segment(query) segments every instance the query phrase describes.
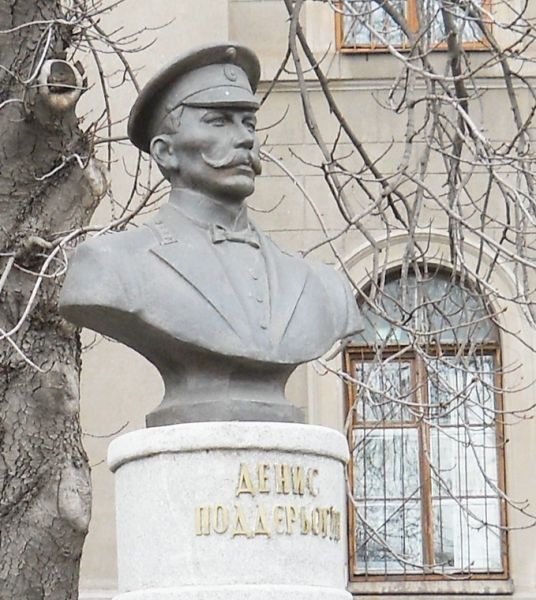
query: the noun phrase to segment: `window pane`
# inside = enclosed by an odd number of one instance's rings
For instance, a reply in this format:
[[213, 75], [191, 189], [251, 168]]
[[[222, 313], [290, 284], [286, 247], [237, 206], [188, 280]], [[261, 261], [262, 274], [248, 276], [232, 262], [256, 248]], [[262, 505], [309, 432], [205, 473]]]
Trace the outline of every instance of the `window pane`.
[[415, 501], [408, 501], [404, 503], [396, 502], [359, 504], [357, 510], [357, 522], [355, 564], [355, 571], [362, 573], [394, 573], [416, 570], [422, 562], [422, 535], [420, 503]]
[[397, 325], [404, 324], [412, 326], [411, 314], [414, 314], [417, 301], [417, 286], [414, 278], [410, 277], [403, 286], [399, 280], [387, 281], [382, 289], [375, 287], [372, 291], [370, 300], [373, 307], [367, 305], [361, 308], [364, 321], [364, 331], [357, 335], [354, 343], [360, 343], [364, 340], [377, 344], [378, 343], [409, 343], [410, 338], [408, 332]]
[[388, 363], [361, 362], [357, 364], [355, 376], [359, 384], [356, 409], [358, 421], [413, 421], [416, 410], [414, 403], [411, 376], [411, 363], [407, 361], [395, 361]]
[[480, 355], [482, 356], [460, 357], [445, 356], [438, 359], [428, 358], [428, 392], [432, 418], [437, 419], [438, 424], [442, 426], [452, 425], [457, 427], [461, 424], [494, 427], [496, 415], [495, 406], [495, 366], [494, 355]]
[[409, 344], [413, 331], [425, 337], [428, 343], [455, 343], [498, 342], [498, 330], [489, 316], [489, 311], [478, 292], [468, 285], [458, 281], [449, 274], [440, 271], [435, 273], [423, 274], [418, 281], [414, 274], [409, 274], [404, 282], [399, 279], [392, 279], [384, 284], [383, 288], [372, 287], [369, 293], [370, 302], [361, 306], [364, 322], [364, 330], [351, 341], [356, 344]]
[[[373, 0], [346, 0], [344, 4], [345, 14], [343, 18], [343, 28], [344, 36], [343, 45], [349, 45], [380, 46], [384, 45], [377, 36], [372, 35], [370, 29], [380, 33], [386, 43], [394, 45], [401, 45], [403, 41], [403, 36], [399, 28], [392, 19], [388, 16], [383, 7]], [[405, 0], [391, 0], [392, 5], [403, 14], [405, 9]]]
[[459, 343], [470, 341], [497, 341], [496, 329], [493, 323], [488, 317], [489, 313], [479, 294], [475, 291], [462, 286], [455, 281], [436, 275], [425, 279], [421, 282], [420, 289], [421, 303], [423, 307], [419, 329], [425, 332], [429, 332], [433, 337], [432, 341]]
[[432, 492], [434, 497], [457, 497], [484, 496], [497, 497], [496, 487], [498, 483], [497, 444], [494, 430], [488, 428], [482, 431], [478, 431], [461, 428], [450, 428], [443, 433], [437, 429], [431, 432], [431, 448]]
[[[397, 323], [404, 322], [399, 307], [386, 307], [384, 303], [378, 311], [368, 310], [362, 311], [363, 321], [363, 330], [354, 336], [352, 342], [356, 344], [360, 344], [371, 340], [375, 340], [375, 344], [405, 344], [409, 343], [409, 336], [408, 332], [401, 328], [397, 327]], [[377, 313], [381, 312], [390, 316], [391, 321], [389, 321]]]
[[500, 521], [500, 510], [499, 499], [475, 499], [458, 503], [453, 500], [433, 501], [435, 538], [434, 553], [435, 561], [441, 571], [490, 572], [502, 572], [501, 547], [501, 539], [499, 527]]
[[451, 14], [462, 40], [465, 42], [477, 41], [482, 39], [482, 34], [476, 22], [475, 17], [471, 15], [471, 3], [482, 8], [482, 0], [473, 0], [466, 9], [458, 3], [447, 0], [419, 0], [420, 9], [422, 12], [422, 18], [426, 24], [430, 24], [428, 27], [429, 34], [428, 39], [432, 44], [444, 42], [446, 38], [444, 20], [441, 10], [442, 6]]
[[411, 428], [391, 428], [378, 430], [364, 429], [357, 429], [354, 433], [354, 439], [355, 449], [353, 454], [355, 486], [354, 494], [357, 498], [378, 499], [406, 499], [410, 498], [419, 499], [420, 490], [419, 449], [418, 430]]

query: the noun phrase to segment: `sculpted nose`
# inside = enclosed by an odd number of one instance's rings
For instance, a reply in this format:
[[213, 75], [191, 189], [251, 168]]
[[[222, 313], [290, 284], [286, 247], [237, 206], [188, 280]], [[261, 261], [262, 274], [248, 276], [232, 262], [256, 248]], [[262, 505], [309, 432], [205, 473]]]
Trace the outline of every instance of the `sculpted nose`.
[[255, 132], [244, 126], [242, 126], [237, 130], [236, 145], [237, 147], [244, 148], [250, 150], [254, 147], [255, 139]]

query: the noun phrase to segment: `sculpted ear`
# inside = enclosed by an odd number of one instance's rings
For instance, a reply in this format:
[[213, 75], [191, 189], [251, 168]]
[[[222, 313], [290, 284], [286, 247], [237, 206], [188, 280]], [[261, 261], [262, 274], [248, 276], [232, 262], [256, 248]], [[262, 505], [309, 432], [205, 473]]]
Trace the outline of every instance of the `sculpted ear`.
[[178, 159], [174, 151], [171, 136], [164, 134], [156, 136], [151, 140], [150, 147], [150, 153], [152, 157], [156, 162], [160, 168], [167, 172], [178, 171], [179, 166]]

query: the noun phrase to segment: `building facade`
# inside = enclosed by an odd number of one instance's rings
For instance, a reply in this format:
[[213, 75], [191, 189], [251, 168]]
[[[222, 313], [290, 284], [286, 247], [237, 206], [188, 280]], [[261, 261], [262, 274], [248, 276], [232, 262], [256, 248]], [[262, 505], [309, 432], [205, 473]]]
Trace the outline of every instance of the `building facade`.
[[[536, 562], [531, 550], [536, 534], [530, 514], [536, 503], [536, 488], [530, 464], [536, 450], [536, 425], [524, 409], [532, 404], [535, 355], [529, 350], [536, 338], [526, 324], [523, 306], [509, 301], [518, 294], [518, 276], [512, 262], [498, 260], [492, 250], [483, 251], [480, 237], [463, 239], [467, 271], [488, 267], [496, 304], [481, 300], [477, 287], [454, 273], [448, 213], [429, 206], [413, 230], [413, 239], [425, 249], [425, 276], [419, 281], [400, 274], [408, 246], [408, 229], [385, 225], [382, 212], [367, 209], [359, 177], [347, 182], [346, 196], [362, 227], [349, 227], [330, 191], [321, 167], [324, 158], [307, 125], [297, 76], [289, 62], [285, 71], [278, 72], [289, 45], [289, 17], [283, 0], [205, 0], [177, 3], [156, 0], [148, 5], [128, 0], [102, 20], [109, 31], [122, 26], [129, 32], [146, 28], [140, 39], [156, 38], [154, 44], [130, 57], [142, 82], [178, 54], [200, 44], [232, 40], [255, 49], [262, 64], [260, 96], [271, 90], [259, 112], [259, 133], [266, 156], [249, 209], [253, 220], [285, 250], [304, 251], [347, 272], [357, 288], [370, 295], [371, 273], [377, 273], [378, 255], [383, 257], [383, 312], [418, 319], [421, 334], [434, 336], [427, 364], [405, 337], [409, 331], [379, 319], [357, 292], [366, 327], [345, 353], [299, 368], [287, 386], [288, 397], [306, 411], [308, 421], [347, 432], [354, 458], [349, 472], [354, 501], [349, 502], [348, 589], [357, 596], [386, 599], [403, 594], [425, 598], [470, 597], [536, 599]], [[82, 561], [81, 599], [111, 598], [116, 590], [113, 478], [106, 465], [106, 447], [115, 435], [144, 426], [144, 415], [159, 403], [163, 388], [155, 368], [127, 348], [84, 332], [85, 350], [82, 374], [82, 424], [93, 473], [93, 515]], [[384, 44], [350, 16], [337, 16], [338, 3], [307, 1], [301, 9], [300, 22], [346, 120], [359, 132], [359, 139], [382, 168], [394, 173], [407, 145], [407, 121], [398, 118], [388, 97], [401, 66], [386, 44], [403, 54], [405, 38], [391, 22], [378, 24], [378, 13], [368, 6], [370, 27], [384, 32]], [[511, 141], [511, 128], [502, 112], [508, 94], [500, 64], [492, 64], [478, 75], [487, 93], [476, 102], [490, 139]], [[312, 69], [304, 68], [308, 100], [329, 147], [335, 146], [341, 161], [352, 165], [354, 147], [342, 134]], [[482, 64], [490, 57], [478, 30], [470, 25], [463, 38], [476, 63]], [[120, 119], [136, 95], [126, 89], [111, 101]], [[111, 176], [116, 198], [128, 193], [129, 179], [119, 168]], [[431, 187], [443, 185], [446, 166], [432, 163], [427, 174]], [[429, 56], [440, 69], [448, 54], [438, 24], [436, 53]], [[423, 3], [410, 0], [403, 8], [416, 28]], [[503, 4], [487, 2], [478, 5], [506, 21]], [[84, 101], [88, 111], [101, 102], [92, 90]], [[94, 220], [105, 223], [111, 215], [104, 203]], [[500, 240], [500, 225], [489, 222], [489, 236]], [[487, 181], [477, 172], [469, 184], [477, 189]], [[336, 375], [342, 371], [364, 383], [360, 386]], [[455, 366], [471, 347], [463, 373]], [[432, 307], [421, 315], [413, 315], [415, 305]], [[533, 102], [523, 93], [519, 96], [525, 108]], [[451, 396], [447, 410], [441, 403], [446, 394]], [[435, 402], [437, 413], [426, 413]], [[498, 111], [497, 118], [483, 118]]]

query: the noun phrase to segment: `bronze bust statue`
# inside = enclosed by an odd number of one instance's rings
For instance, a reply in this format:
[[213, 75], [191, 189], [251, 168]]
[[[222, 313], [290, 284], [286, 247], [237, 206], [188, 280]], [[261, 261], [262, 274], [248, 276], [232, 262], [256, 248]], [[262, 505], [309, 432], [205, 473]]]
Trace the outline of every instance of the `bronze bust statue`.
[[197, 49], [175, 60], [148, 82], [131, 110], [128, 131], [132, 143], [150, 154], [172, 186], [170, 198], [151, 221], [138, 228], [93, 239], [80, 244], [70, 264], [60, 299], [61, 314], [77, 325], [87, 327], [122, 342], [141, 353], [158, 368], [166, 385], [163, 403], [146, 417], [149, 426], [186, 422], [223, 420], [302, 421], [301, 411], [287, 401], [283, 391], [289, 375], [300, 364], [323, 355], [337, 341], [359, 330], [358, 310], [349, 285], [342, 275], [324, 264], [309, 262], [280, 250], [248, 217], [245, 199], [253, 193], [255, 176], [261, 173], [255, 114], [260, 104], [254, 95], [260, 74], [258, 59], [251, 50], [237, 45], [224, 44]]

